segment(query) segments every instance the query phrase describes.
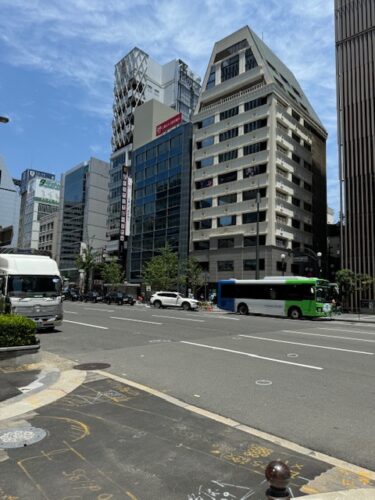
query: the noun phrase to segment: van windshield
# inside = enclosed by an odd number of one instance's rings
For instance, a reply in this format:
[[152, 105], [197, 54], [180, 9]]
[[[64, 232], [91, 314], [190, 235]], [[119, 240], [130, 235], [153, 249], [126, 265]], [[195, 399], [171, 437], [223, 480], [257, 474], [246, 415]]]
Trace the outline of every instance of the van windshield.
[[59, 276], [55, 276], [47, 275], [49, 276], [13, 275], [8, 277], [8, 293], [10, 297], [18, 297], [22, 298], [27, 297], [55, 297], [61, 294], [61, 279]]

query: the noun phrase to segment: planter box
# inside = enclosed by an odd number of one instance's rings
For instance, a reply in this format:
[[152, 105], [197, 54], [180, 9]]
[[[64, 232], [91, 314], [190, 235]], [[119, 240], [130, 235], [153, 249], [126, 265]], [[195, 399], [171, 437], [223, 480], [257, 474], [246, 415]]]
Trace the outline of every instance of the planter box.
[[31, 364], [39, 362], [41, 356], [39, 351], [40, 349], [40, 343], [32, 345], [25, 346], [5, 347], [0, 347], [0, 370], [6, 369], [8, 370], [17, 368], [23, 365]]

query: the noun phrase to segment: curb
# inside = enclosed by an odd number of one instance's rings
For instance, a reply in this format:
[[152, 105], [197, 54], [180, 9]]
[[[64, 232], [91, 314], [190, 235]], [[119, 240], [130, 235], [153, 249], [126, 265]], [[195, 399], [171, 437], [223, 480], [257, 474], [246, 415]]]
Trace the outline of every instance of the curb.
[[162, 399], [167, 402], [191, 412], [218, 422], [246, 433], [305, 456], [324, 462], [337, 468], [345, 470], [357, 475], [365, 477], [375, 482], [375, 472], [345, 461], [305, 447], [293, 442], [259, 430], [236, 421], [232, 419], [212, 412], [190, 404], [152, 388], [102, 370], [94, 370], [97, 374], [128, 385], [135, 388]]

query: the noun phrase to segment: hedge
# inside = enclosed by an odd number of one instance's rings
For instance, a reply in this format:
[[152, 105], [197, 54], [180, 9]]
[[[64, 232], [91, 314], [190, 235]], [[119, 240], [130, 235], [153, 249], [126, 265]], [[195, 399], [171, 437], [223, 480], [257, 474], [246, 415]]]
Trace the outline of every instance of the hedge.
[[25, 317], [17, 315], [0, 315], [0, 347], [8, 347], [32, 345], [38, 344], [39, 340], [35, 337], [36, 327], [35, 322]]

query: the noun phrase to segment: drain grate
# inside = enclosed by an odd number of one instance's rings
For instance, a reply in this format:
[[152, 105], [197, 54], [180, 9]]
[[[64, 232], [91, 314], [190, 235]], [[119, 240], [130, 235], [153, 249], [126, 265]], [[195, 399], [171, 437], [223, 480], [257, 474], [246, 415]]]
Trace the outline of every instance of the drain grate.
[[79, 370], [89, 371], [92, 370], [100, 370], [105, 369], [110, 367], [111, 365], [107, 363], [85, 363], [83, 364], [76, 365], [72, 368]]
[[30, 426], [28, 427], [17, 428], [0, 431], [0, 449], [19, 448], [27, 446], [38, 442], [42, 440], [48, 433], [43, 429]]

